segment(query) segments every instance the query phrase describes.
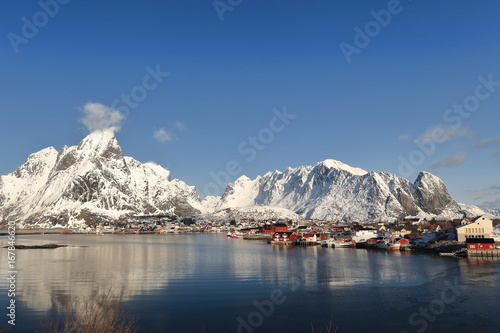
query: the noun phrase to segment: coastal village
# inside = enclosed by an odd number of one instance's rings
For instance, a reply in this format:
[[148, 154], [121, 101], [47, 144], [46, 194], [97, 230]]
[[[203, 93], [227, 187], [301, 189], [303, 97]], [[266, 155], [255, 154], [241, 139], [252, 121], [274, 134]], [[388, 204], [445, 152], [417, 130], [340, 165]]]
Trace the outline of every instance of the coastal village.
[[[362, 248], [406, 251], [421, 250], [451, 256], [477, 256], [500, 257], [500, 218], [481, 216], [445, 221], [408, 218], [398, 222], [358, 223], [336, 222], [321, 220], [306, 220], [296, 221], [279, 219], [273, 220], [260, 220], [251, 218], [218, 222], [199, 220], [189, 217], [179, 217], [172, 215], [153, 215], [151, 216], [135, 216], [110, 222], [96, 224], [85, 228], [66, 228], [44, 229], [43, 233], [59, 233], [66, 234], [79, 233], [102, 234], [136, 234], [207, 233], [224, 233], [230, 238], [238, 238], [246, 240], [265, 240], [270, 244], [276, 246], [319, 246], [337, 248]], [[21, 233], [37, 233], [42, 229], [24, 229]]]

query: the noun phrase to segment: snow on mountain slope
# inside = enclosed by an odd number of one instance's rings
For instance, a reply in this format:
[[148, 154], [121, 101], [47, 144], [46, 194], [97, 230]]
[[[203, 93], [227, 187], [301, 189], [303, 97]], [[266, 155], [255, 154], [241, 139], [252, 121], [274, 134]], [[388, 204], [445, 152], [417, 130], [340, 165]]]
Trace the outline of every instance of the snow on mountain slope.
[[219, 201], [220, 202], [216, 205], [217, 210], [223, 209], [231, 207], [241, 207], [252, 206], [254, 203], [253, 198], [258, 194], [259, 190], [258, 177], [255, 181], [250, 180], [247, 176], [241, 176], [234, 182], [228, 185], [224, 194], [223, 200]]
[[490, 218], [492, 219], [499, 218], [500, 216], [500, 210], [490, 209], [482, 209], [477, 206], [473, 205], [469, 205], [461, 203], [459, 203], [460, 206], [465, 213], [466, 213], [467, 217], [473, 217], [485, 215]]
[[486, 212], [485, 213], [495, 217], [498, 218], [500, 217], [500, 209], [484, 208], [482, 209]]
[[276, 221], [280, 219], [298, 221], [302, 220], [304, 218], [290, 210], [280, 207], [262, 206], [258, 205], [256, 206], [240, 207], [232, 208], [228, 208], [214, 212], [200, 215], [198, 218], [211, 221], [228, 222], [232, 220], [238, 221], [254, 219], [258, 221]]
[[362, 169], [356, 167], [352, 167], [339, 161], [331, 159], [328, 159], [321, 162], [325, 167], [330, 168], [334, 168], [344, 170], [354, 175], [362, 176], [368, 173], [368, 172]]
[[228, 186], [216, 208], [220, 209], [256, 205], [275, 206], [289, 209], [307, 218], [366, 222], [371, 221], [391, 221], [408, 216], [439, 216], [443, 218], [460, 218], [464, 213], [448, 193], [445, 185], [438, 177], [426, 172], [421, 172], [413, 184], [403, 178], [384, 172], [380, 173], [368, 172], [358, 168], [353, 168], [341, 162], [331, 160], [327, 160], [312, 166], [304, 166], [296, 168], [289, 168], [284, 172], [274, 171], [253, 180], [243, 176]]
[[219, 196], [206, 196], [201, 202], [201, 209], [200, 209], [202, 212], [209, 213], [215, 212], [216, 208], [217, 205], [220, 200], [221, 197]]
[[57, 158], [57, 151], [53, 147], [49, 147], [29, 156], [23, 165], [16, 169], [14, 172], [4, 176], [0, 176], [0, 221], [5, 221], [10, 216], [22, 215], [29, 201], [46, 183]]
[[124, 214], [147, 214], [170, 213], [181, 215], [199, 213], [202, 207], [198, 196], [194, 188], [177, 179], [171, 180], [169, 171], [151, 162], [143, 164], [130, 157], [124, 156], [113, 132], [108, 130], [100, 130], [92, 133], [82, 140], [78, 146], [64, 147], [58, 152], [52, 147], [31, 155], [24, 164], [14, 172], [0, 178], [0, 221], [12, 220], [25, 222], [29, 224], [47, 222], [65, 225], [68, 221], [91, 222], [100, 217], [107, 218], [117, 218]]
[[364, 222], [373, 221], [391, 221], [408, 216], [454, 218], [463, 216], [461, 209], [448, 193], [445, 185], [438, 177], [426, 172], [421, 172], [414, 183], [393, 174], [370, 172], [333, 160], [326, 160], [311, 166], [288, 168], [285, 172], [273, 171], [252, 180], [243, 175], [228, 186], [222, 197], [207, 197], [201, 202], [195, 188], [177, 179], [171, 179], [169, 171], [152, 162], [142, 163], [124, 155], [112, 131], [100, 130], [91, 133], [76, 146], [62, 148], [59, 152], [51, 147], [30, 155], [24, 164], [12, 173], [0, 177], [0, 222], [13, 220], [29, 224], [39, 223], [68, 224], [94, 223], [102, 219], [113, 219], [128, 214], [174, 214], [184, 216], [210, 212], [215, 219], [220, 214], [231, 217], [255, 214], [254, 218], [285, 218], [296, 219], [300, 217]]

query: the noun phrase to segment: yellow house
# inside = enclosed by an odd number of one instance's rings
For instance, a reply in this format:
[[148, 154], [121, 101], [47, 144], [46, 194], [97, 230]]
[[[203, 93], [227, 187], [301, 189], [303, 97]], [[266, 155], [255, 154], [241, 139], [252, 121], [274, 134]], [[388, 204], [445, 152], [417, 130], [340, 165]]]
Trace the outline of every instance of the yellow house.
[[489, 238], [493, 230], [493, 224], [492, 220], [484, 216], [481, 216], [474, 219], [468, 224], [464, 224], [456, 228], [457, 232], [457, 240], [460, 242], [465, 242], [466, 238]]

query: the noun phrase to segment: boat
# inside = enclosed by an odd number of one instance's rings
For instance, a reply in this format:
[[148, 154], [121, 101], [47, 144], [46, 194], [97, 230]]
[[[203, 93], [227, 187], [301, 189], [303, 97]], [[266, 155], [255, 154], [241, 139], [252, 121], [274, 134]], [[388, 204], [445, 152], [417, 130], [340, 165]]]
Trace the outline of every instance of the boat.
[[238, 231], [237, 232], [231, 231], [229, 231], [231, 232], [228, 232], [226, 236], [232, 238], [243, 238], [244, 234]]
[[113, 234], [115, 230], [115, 228], [111, 226], [107, 225], [109, 226], [104, 226], [101, 228], [101, 232], [104, 234]]
[[352, 238], [355, 243], [356, 248], [365, 248], [370, 246], [367, 246], [367, 241], [370, 239], [376, 238], [378, 235], [376, 230], [367, 228], [366, 229], [362, 229], [358, 230]]
[[334, 246], [335, 239], [333, 238], [329, 238], [325, 240], [324, 240], [321, 241], [320, 244], [322, 247], [334, 247], [335, 245]]
[[396, 239], [392, 238], [384, 238], [382, 241], [377, 244], [377, 248], [381, 249], [392, 250], [400, 250], [401, 246], [401, 242], [400, 244]]
[[335, 248], [351, 248], [355, 246], [355, 244], [352, 240], [348, 239], [338, 239], [334, 241], [333, 244]]
[[336, 239], [332, 237], [325, 240], [321, 240], [321, 243], [320, 243], [322, 247], [345, 248], [351, 248], [355, 246], [355, 242], [351, 239], [342, 239], [340, 238]]

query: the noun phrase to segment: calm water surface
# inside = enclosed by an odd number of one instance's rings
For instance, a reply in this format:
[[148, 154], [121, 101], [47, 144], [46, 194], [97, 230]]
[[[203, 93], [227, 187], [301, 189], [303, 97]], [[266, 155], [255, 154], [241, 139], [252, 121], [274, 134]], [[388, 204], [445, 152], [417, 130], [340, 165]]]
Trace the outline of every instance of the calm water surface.
[[[426, 255], [345, 249], [274, 247], [263, 242], [227, 238], [221, 234], [182, 234], [178, 235], [54, 235], [18, 236], [17, 243], [27, 245], [53, 243], [66, 244], [72, 247], [47, 250], [17, 250], [17, 318], [14, 332], [33, 332], [46, 320], [63, 314], [72, 300], [86, 297], [93, 292], [106, 293], [110, 291], [123, 303], [123, 308], [140, 319], [138, 323], [142, 332], [311, 332], [318, 332], [331, 322], [339, 332], [500, 332], [500, 262], [496, 261], [447, 258]], [[7, 250], [2, 248], [0, 299], [5, 308], [8, 304], [6, 274]], [[4, 312], [1, 327], [7, 322]], [[2, 247], [8, 241], [2, 237]]]

